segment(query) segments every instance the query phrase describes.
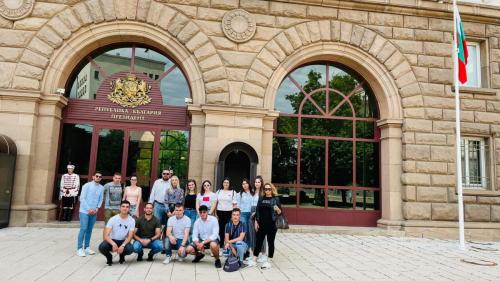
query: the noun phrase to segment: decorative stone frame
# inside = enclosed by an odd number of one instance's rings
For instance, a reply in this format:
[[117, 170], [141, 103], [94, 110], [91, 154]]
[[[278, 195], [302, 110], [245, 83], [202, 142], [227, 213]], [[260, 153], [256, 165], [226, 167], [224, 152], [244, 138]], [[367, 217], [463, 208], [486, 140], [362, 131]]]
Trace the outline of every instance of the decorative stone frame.
[[[403, 110], [397, 84], [386, 68], [374, 57], [359, 49], [340, 42], [322, 42], [303, 47], [296, 50], [282, 61], [270, 77], [268, 86], [263, 99], [264, 109], [273, 110], [277, 90], [281, 82], [292, 70], [301, 65], [315, 61], [331, 61], [341, 63], [355, 70], [366, 79], [373, 91], [379, 107], [380, 119], [377, 123], [381, 131], [381, 153], [380, 168], [382, 218], [378, 222], [378, 226], [400, 228], [403, 220], [402, 207], [401, 186], [402, 164], [402, 128]], [[267, 142], [272, 143], [272, 136]]]

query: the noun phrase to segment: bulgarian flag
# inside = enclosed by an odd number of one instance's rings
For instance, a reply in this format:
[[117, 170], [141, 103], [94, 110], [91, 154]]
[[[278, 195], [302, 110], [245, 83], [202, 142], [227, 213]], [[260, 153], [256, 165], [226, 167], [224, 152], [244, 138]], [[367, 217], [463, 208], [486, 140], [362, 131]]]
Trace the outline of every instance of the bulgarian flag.
[[458, 80], [464, 85], [467, 81], [467, 72], [466, 68], [468, 57], [467, 43], [466, 40], [462, 22], [460, 16], [458, 9], [456, 4], [454, 5], [455, 31], [455, 39], [457, 55], [458, 73]]

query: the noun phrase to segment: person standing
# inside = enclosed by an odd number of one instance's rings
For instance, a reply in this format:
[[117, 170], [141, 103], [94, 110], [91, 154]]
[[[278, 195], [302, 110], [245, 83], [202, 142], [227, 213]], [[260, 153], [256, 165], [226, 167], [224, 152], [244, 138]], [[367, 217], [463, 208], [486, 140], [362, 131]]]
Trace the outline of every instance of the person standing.
[[176, 205], [178, 204], [183, 205], [184, 201], [184, 190], [180, 187], [179, 182], [179, 180], [177, 176], [172, 176], [171, 181], [171, 187], [167, 190], [165, 195], [164, 202], [166, 209], [165, 211], [168, 218], [172, 217], [174, 215], [173, 213]]
[[130, 177], [130, 181], [131, 185], [126, 187], [124, 191], [123, 200], [126, 200], [130, 202], [130, 215], [135, 218], [139, 218], [139, 207], [142, 200], [142, 191], [141, 187], [137, 186], [138, 178], [134, 175]]
[[63, 221], [71, 221], [73, 214], [73, 209], [79, 192], [80, 184], [80, 180], [79, 175], [74, 173], [75, 166], [71, 164], [67, 164], [67, 173], [62, 176], [60, 184], [60, 190], [59, 199], [63, 201], [61, 202], [62, 206], [60, 220]]
[[199, 207], [203, 205], [207, 206], [209, 214], [210, 215], [214, 215], [215, 210], [217, 201], [217, 198], [215, 193], [211, 191], [211, 183], [209, 180], [205, 180], [204, 182], [203, 180], [202, 186], [200, 192], [197, 197], [196, 206], [196, 210], [198, 213], [198, 217], [199, 215]]
[[80, 207], [79, 211], [80, 221], [80, 228], [77, 243], [77, 256], [84, 257], [87, 255], [92, 255], [96, 253], [90, 249], [90, 243], [92, 231], [96, 220], [97, 213], [103, 201], [103, 187], [100, 183], [103, 174], [96, 170], [93, 177], [93, 181], [87, 183], [83, 185], [80, 197]]
[[248, 247], [244, 240], [245, 240], [246, 228], [246, 224], [240, 220], [241, 213], [240, 209], [236, 208], [232, 210], [231, 220], [226, 224], [225, 229], [224, 250], [230, 250], [234, 255], [239, 257], [240, 265], [243, 261], [245, 252], [246, 252]]
[[227, 177], [223, 181], [223, 185], [221, 189], [218, 190], [216, 194], [217, 198], [217, 205], [216, 212], [218, 220], [219, 226], [219, 236], [222, 240], [224, 236], [224, 231], [226, 224], [230, 221], [231, 217], [232, 210], [236, 207], [237, 203], [237, 193], [231, 189], [230, 181]]
[[248, 249], [250, 253], [249, 257], [251, 258], [255, 241], [255, 235], [254, 224], [252, 218], [252, 205], [255, 199], [255, 194], [253, 188], [248, 179], [242, 179], [242, 191], [237, 198], [238, 198], [238, 206], [241, 211], [241, 221], [246, 224], [247, 229], [245, 237], [245, 242], [248, 246]]
[[[251, 242], [252, 244], [248, 246], [254, 249], [255, 247], [256, 238], [255, 223], [255, 216], [257, 204], [260, 197], [263, 196], [263, 188], [264, 182], [262, 177], [259, 175], [255, 178], [254, 185], [255, 191], [251, 209], [252, 214], [251, 217], [252, 221], [251, 223], [252, 231], [248, 235], [252, 235]], [[257, 263], [263, 263], [267, 261], [267, 254], [266, 256], [267, 248], [267, 244], [264, 238], [261, 251], [257, 259]], [[254, 258], [251, 256], [249, 256], [248, 260], [252, 260]]]
[[215, 259], [215, 268], [221, 268], [221, 262], [219, 256], [219, 228], [217, 218], [213, 216], [208, 215], [208, 209], [206, 205], [199, 206], [199, 212], [200, 216], [195, 223], [193, 227], [192, 244], [188, 246], [186, 250], [188, 254], [195, 255], [195, 257], [192, 262], [197, 264], [205, 255], [204, 253], [205, 249], [210, 249], [212, 254]]
[[264, 262], [261, 266], [262, 269], [267, 269], [271, 267], [271, 264], [274, 253], [274, 243], [277, 231], [276, 224], [276, 219], [277, 215], [281, 214], [281, 206], [275, 186], [269, 182], [264, 185], [264, 195], [259, 199], [256, 210], [256, 218], [255, 227], [257, 231], [256, 236], [256, 245], [254, 251], [254, 259], [246, 263], [249, 266], [254, 266], [256, 263], [256, 259], [262, 248], [262, 245], [266, 236], [267, 236], [269, 251], [268, 261]]
[[154, 204], [154, 214], [160, 221], [162, 225], [166, 225], [167, 221], [165, 204], [164, 203], [166, 192], [170, 188], [170, 184], [171, 170], [165, 168], [162, 172], [162, 177], [154, 182], [150, 195], [148, 202]]
[[134, 251], [131, 241], [133, 237], [135, 229], [135, 220], [129, 216], [130, 203], [126, 200], [121, 202], [120, 207], [120, 213], [110, 218], [103, 232], [103, 237], [104, 241], [99, 245], [99, 252], [103, 254], [106, 258], [106, 264], [111, 267], [112, 263], [112, 256], [111, 252], [119, 254], [119, 263], [122, 264], [125, 260], [125, 256], [133, 253]]
[[105, 225], [109, 220], [110, 218], [118, 214], [120, 210], [120, 205], [122, 198], [122, 194], [121, 175], [119, 172], [115, 172], [113, 176], [113, 180], [111, 182], [104, 184], [104, 200], [105, 210], [104, 214], [105, 220]]
[[196, 200], [197, 196], [196, 192], [197, 190], [196, 181], [193, 179], [189, 179], [187, 185], [187, 189], [185, 198], [184, 203], [185, 215], [190, 218], [191, 222], [190, 234], [192, 233], [193, 225], [197, 218], [198, 217], [196, 207]]
[[171, 261], [172, 250], [177, 250], [177, 255], [180, 262], [185, 258], [187, 254], [186, 250], [189, 239], [189, 234], [191, 225], [191, 221], [188, 217], [184, 215], [184, 208], [181, 204], [177, 204], [174, 208], [174, 215], [168, 219], [165, 243], [166, 257], [163, 263], [167, 264]]
[[161, 233], [161, 224], [159, 220], [153, 215], [153, 203], [146, 203], [144, 207], [144, 214], [140, 218], [136, 219], [136, 228], [134, 234], [134, 241], [133, 246], [134, 250], [137, 254], [137, 261], [143, 261], [143, 248], [148, 248], [150, 249], [147, 260], [149, 261], [153, 261], [153, 256], [157, 253], [161, 252], [163, 247], [160, 239]]

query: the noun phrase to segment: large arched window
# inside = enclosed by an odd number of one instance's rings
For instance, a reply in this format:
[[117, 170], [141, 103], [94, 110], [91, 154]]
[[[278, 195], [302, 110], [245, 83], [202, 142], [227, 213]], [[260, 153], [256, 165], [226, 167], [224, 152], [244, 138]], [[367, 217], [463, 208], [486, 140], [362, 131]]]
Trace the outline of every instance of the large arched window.
[[[69, 99], [68, 105], [63, 112], [63, 124], [60, 145], [57, 179], [66, 171], [66, 166], [69, 161], [76, 166], [75, 172], [80, 174], [82, 183], [88, 181], [96, 170], [103, 174], [103, 182], [111, 181], [115, 172], [120, 172], [125, 180], [135, 174], [138, 178], [138, 183], [143, 189], [143, 199], [147, 200], [149, 190], [155, 179], [159, 177], [163, 169], [172, 168], [183, 184], [187, 181], [188, 171], [188, 157], [190, 134], [190, 122], [185, 99], [191, 97], [189, 84], [179, 65], [165, 54], [149, 46], [131, 43], [122, 43], [107, 46], [97, 49], [82, 59], [72, 72], [66, 86], [66, 95]], [[56, 182], [54, 198], [58, 196], [58, 186]]]
[[[280, 115], [276, 123], [273, 144], [273, 161], [272, 180], [279, 188], [280, 197], [285, 206], [297, 209], [349, 210], [372, 211], [379, 210], [379, 132], [375, 122], [378, 118], [378, 109], [376, 100], [367, 82], [354, 71], [342, 65], [330, 63], [316, 63], [297, 68], [284, 79], [278, 89], [275, 106]], [[306, 217], [298, 222], [310, 222]]]

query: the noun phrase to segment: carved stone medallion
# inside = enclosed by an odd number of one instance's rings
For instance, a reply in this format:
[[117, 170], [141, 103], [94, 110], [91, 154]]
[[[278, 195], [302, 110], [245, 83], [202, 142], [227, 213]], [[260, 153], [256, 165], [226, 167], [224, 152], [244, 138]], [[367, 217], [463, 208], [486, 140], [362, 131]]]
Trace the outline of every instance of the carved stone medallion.
[[5, 18], [11, 20], [17, 20], [21, 19], [30, 15], [33, 9], [36, 0], [0, 0], [0, 15]]
[[240, 9], [236, 9], [226, 13], [222, 20], [222, 27], [223, 31], [227, 38], [233, 41], [238, 43], [242, 43], [250, 40], [254, 35], [256, 31], [256, 25], [254, 17], [249, 13], [244, 10]]
[[118, 78], [114, 81], [111, 82], [111, 88], [112, 92], [107, 96], [110, 101], [119, 105], [123, 107], [127, 107], [134, 108], [138, 106], [147, 104], [151, 102], [151, 97], [147, 96], [152, 86], [149, 85], [143, 80], [138, 79], [135, 75], [130, 74], [125, 78]]

